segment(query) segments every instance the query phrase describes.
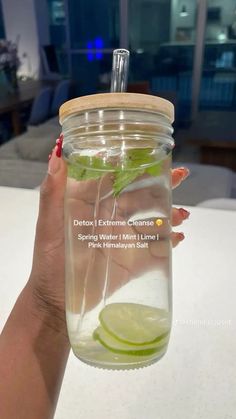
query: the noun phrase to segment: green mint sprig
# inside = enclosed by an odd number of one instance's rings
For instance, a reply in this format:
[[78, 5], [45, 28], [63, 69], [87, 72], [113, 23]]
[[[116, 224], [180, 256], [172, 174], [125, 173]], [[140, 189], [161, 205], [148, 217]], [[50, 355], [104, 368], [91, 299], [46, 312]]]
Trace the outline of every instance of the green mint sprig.
[[138, 177], [144, 174], [148, 174], [152, 176], [158, 176], [161, 174], [162, 166], [162, 161], [155, 164], [156, 160], [154, 155], [152, 153], [152, 149], [133, 149], [127, 150], [121, 161], [119, 166], [106, 161], [104, 162], [101, 158], [93, 156], [81, 156], [74, 158], [74, 160], [68, 164], [68, 176], [77, 180], [99, 179], [104, 173], [104, 171], [112, 171], [114, 177], [113, 188], [113, 192], [114, 196], [118, 196], [121, 192], [123, 190]]
[[77, 180], [99, 179], [104, 173], [103, 171], [109, 171], [114, 169], [112, 165], [108, 163], [104, 163], [103, 160], [97, 157], [80, 156], [75, 158], [72, 162], [68, 164], [68, 176]]

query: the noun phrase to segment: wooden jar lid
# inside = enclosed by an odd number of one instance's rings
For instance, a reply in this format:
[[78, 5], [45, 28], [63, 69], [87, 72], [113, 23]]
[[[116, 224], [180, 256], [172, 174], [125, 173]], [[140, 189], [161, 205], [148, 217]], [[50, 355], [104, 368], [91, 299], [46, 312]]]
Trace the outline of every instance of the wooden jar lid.
[[113, 109], [128, 109], [150, 111], [166, 115], [172, 124], [174, 120], [174, 107], [172, 103], [162, 98], [150, 95], [133, 93], [104, 93], [102, 94], [97, 94], [79, 97], [66, 102], [61, 106], [59, 111], [60, 123], [62, 125], [65, 119], [69, 116], [75, 114], [93, 110], [106, 109], [108, 108]]

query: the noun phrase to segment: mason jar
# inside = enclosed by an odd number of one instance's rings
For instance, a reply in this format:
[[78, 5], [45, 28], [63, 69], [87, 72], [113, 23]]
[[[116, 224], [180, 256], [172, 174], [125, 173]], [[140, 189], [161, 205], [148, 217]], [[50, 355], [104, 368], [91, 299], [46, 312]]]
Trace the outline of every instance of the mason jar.
[[74, 354], [81, 360], [93, 366], [111, 369], [126, 369], [146, 366], [160, 359], [166, 352], [170, 334], [172, 313], [171, 270], [171, 206], [172, 202], [171, 177], [172, 150], [174, 145], [172, 124], [174, 119], [174, 108], [171, 103], [163, 99], [149, 95], [126, 93], [106, 93], [76, 98], [64, 104], [60, 109], [60, 120], [64, 137], [63, 154], [68, 170], [67, 185], [65, 199], [66, 313], [69, 338]]

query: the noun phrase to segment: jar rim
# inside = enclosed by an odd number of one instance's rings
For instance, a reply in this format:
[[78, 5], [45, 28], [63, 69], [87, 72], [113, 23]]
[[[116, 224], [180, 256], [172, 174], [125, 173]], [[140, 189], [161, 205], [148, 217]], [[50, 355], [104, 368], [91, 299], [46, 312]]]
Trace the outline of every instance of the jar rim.
[[174, 105], [166, 99], [151, 95], [135, 93], [100, 93], [102, 94], [97, 94], [79, 97], [66, 102], [60, 107], [59, 114], [60, 124], [62, 125], [64, 121], [67, 117], [78, 113], [95, 110], [117, 109], [122, 110], [122, 109], [126, 110], [149, 111], [164, 114], [173, 124], [174, 120]]

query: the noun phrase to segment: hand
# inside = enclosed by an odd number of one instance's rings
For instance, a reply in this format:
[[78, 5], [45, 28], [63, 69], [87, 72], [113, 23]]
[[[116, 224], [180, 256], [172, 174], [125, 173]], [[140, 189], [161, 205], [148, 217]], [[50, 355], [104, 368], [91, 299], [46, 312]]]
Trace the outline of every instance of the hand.
[[[63, 160], [57, 156], [58, 146], [54, 150], [49, 165], [49, 171], [41, 187], [39, 215], [36, 232], [34, 255], [32, 271], [30, 280], [34, 289], [34, 293], [36, 297], [40, 308], [47, 311], [51, 316], [60, 321], [64, 318], [64, 286], [65, 270], [64, 247], [64, 195], [66, 184], [66, 166]], [[172, 170], [172, 184], [173, 188], [177, 187], [189, 174], [188, 168], [180, 168]], [[172, 226], [178, 226], [189, 216], [188, 212], [182, 209], [173, 208], [172, 213]], [[174, 247], [185, 238], [182, 233], [172, 233], [172, 242]], [[88, 209], [88, 202], [83, 202], [85, 213]], [[83, 190], [81, 189], [76, 199], [82, 198]], [[104, 209], [110, 206], [108, 201], [104, 205]], [[128, 267], [125, 262], [125, 266], [121, 266], [121, 269]], [[90, 187], [91, 196], [93, 196], [93, 191]], [[87, 201], [91, 198], [87, 196]], [[120, 264], [116, 263], [117, 267]], [[82, 218], [80, 213], [80, 219]]]
[[[168, 280], [171, 276], [169, 260], [170, 239], [174, 247], [184, 238], [182, 233], [171, 233], [170, 214], [167, 179], [146, 174], [138, 177], [125, 189], [114, 200], [113, 189], [114, 182], [113, 173], [107, 173], [98, 179], [88, 179], [79, 182], [73, 178], [69, 178], [67, 183], [66, 218], [65, 222], [70, 233], [67, 252], [71, 255], [67, 268], [67, 291], [68, 295], [67, 308], [71, 313], [79, 313], [88, 311], [97, 305], [133, 279], [139, 278], [148, 271], [161, 271]], [[148, 217], [149, 221], [154, 221], [152, 226], [141, 226], [127, 225], [127, 220], [138, 219], [142, 221], [145, 217], [144, 213], [149, 213]], [[188, 217], [188, 211], [173, 209], [173, 222], [178, 225], [183, 219]], [[170, 161], [167, 157], [163, 162], [167, 174], [170, 170]], [[102, 226], [94, 226], [94, 219], [106, 221]], [[112, 226], [106, 225], [107, 221], [118, 222], [125, 225]], [[112, 240], [100, 239], [100, 235], [112, 235]], [[162, 225], [158, 227], [155, 222], [157, 218], [161, 219]], [[77, 219], [87, 224], [80, 225], [73, 222]], [[140, 235], [153, 236], [145, 239], [140, 239]], [[106, 247], [108, 244], [119, 248]], [[126, 246], [126, 249], [118, 247], [121, 245]]]

